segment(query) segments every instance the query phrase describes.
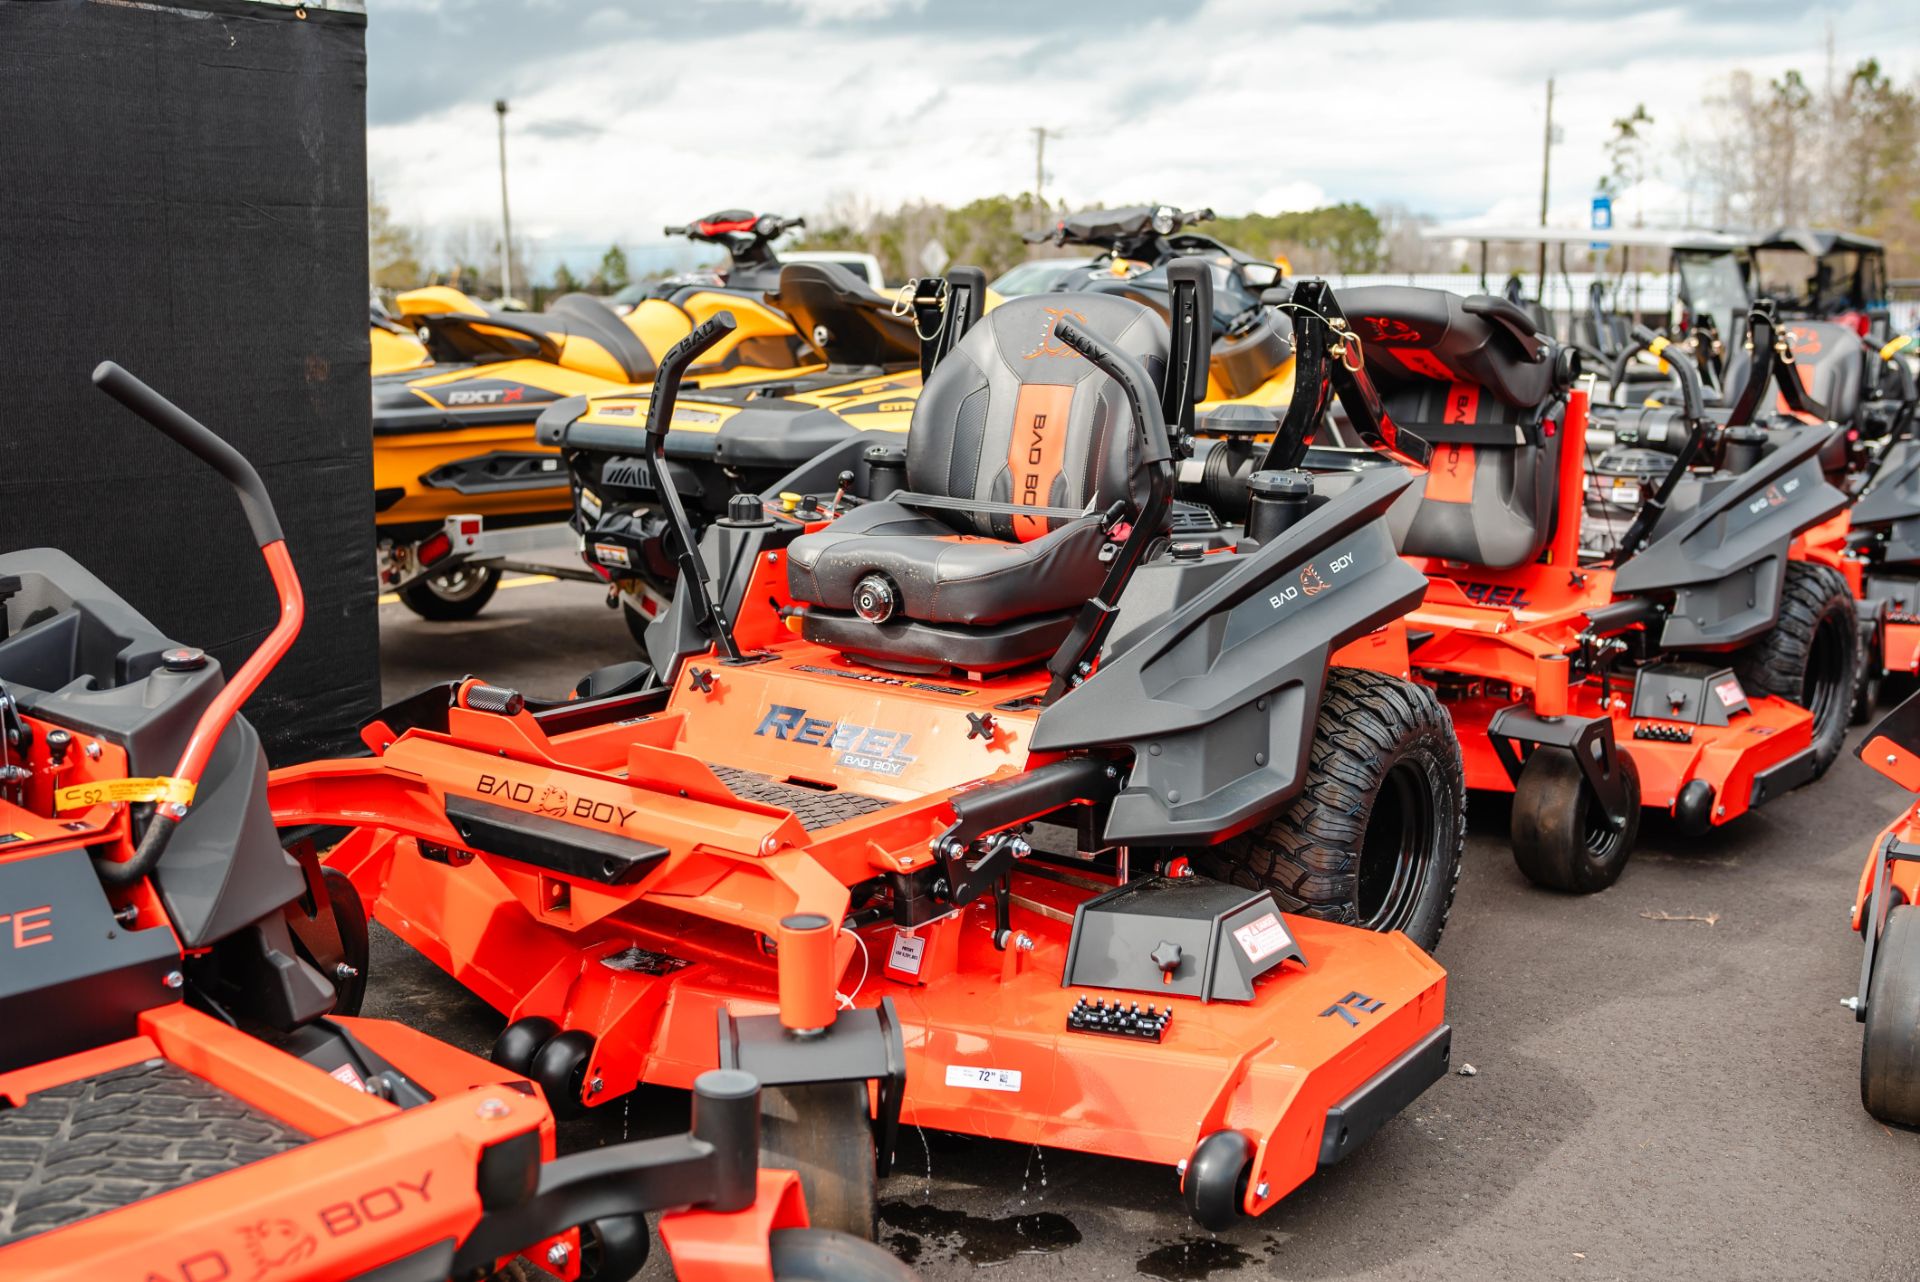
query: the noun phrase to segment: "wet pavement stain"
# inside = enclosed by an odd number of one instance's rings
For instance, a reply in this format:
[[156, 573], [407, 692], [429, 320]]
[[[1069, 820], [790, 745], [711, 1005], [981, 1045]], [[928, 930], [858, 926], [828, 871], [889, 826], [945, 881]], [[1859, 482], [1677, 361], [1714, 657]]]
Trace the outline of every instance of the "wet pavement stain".
[[1023, 1255], [1060, 1253], [1082, 1242], [1081, 1231], [1065, 1216], [1051, 1211], [989, 1219], [959, 1211], [892, 1200], [880, 1204], [881, 1221], [896, 1232], [887, 1236], [887, 1245], [910, 1263], [921, 1256], [923, 1246], [950, 1253], [977, 1266], [1002, 1263]]
[[1256, 1262], [1256, 1257], [1241, 1247], [1216, 1238], [1185, 1238], [1162, 1245], [1136, 1261], [1136, 1272], [1168, 1282], [1203, 1282], [1214, 1273], [1239, 1269]]
[[921, 1238], [910, 1233], [897, 1232], [886, 1235], [882, 1244], [888, 1251], [903, 1263], [910, 1266], [917, 1262], [922, 1252], [923, 1243]]

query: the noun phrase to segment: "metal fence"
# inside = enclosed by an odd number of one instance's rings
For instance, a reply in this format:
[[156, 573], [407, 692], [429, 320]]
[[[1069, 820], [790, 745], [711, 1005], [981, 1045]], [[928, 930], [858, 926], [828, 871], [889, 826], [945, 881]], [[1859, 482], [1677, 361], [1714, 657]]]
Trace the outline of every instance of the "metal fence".
[[1908, 333], [1920, 326], [1920, 280], [1896, 280], [1889, 284], [1890, 323], [1894, 333]]
[[[1536, 272], [1518, 274], [1525, 297], [1538, 300], [1551, 312], [1558, 334], [1565, 335], [1572, 316], [1587, 314], [1589, 287], [1597, 280], [1605, 287], [1608, 308], [1658, 326], [1663, 325], [1673, 303], [1671, 277], [1666, 273], [1635, 273], [1626, 277], [1590, 272], [1550, 273], [1543, 282]], [[1502, 293], [1507, 277], [1490, 274], [1484, 280], [1475, 272], [1330, 274], [1325, 279], [1337, 290], [1377, 285], [1396, 285], [1443, 289], [1461, 294]], [[1916, 290], [1916, 306], [1920, 306], [1920, 290]]]
[[[1536, 273], [1520, 273], [1522, 291], [1528, 299], [1539, 299], [1551, 313], [1558, 335], [1565, 337], [1572, 316], [1587, 314], [1589, 286], [1597, 279], [1608, 289], [1608, 307], [1658, 328], [1665, 324], [1674, 303], [1672, 277], [1666, 273], [1643, 272], [1624, 277], [1587, 272], [1549, 273], [1544, 284]], [[1407, 285], [1448, 290], [1460, 294], [1501, 293], [1507, 279], [1490, 274], [1484, 281], [1474, 272], [1429, 273], [1326, 274], [1326, 278], [1336, 290], [1377, 285]], [[1909, 333], [1920, 327], [1920, 280], [1899, 280], [1889, 284], [1890, 324], [1893, 333]]]

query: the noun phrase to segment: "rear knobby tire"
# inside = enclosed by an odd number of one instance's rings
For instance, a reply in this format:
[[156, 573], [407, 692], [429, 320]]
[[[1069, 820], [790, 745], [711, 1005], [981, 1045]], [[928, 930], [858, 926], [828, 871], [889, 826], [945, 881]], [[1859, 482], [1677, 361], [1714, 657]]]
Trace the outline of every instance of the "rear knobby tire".
[[464, 621], [476, 617], [490, 601], [499, 586], [500, 572], [496, 567], [464, 566], [443, 574], [419, 579], [400, 589], [398, 595], [405, 606], [423, 619], [438, 622]]
[[1856, 675], [1860, 672], [1859, 641], [1852, 595], [1844, 578], [1830, 566], [1798, 561], [1788, 563], [1778, 618], [1772, 630], [1734, 656], [1735, 673], [1748, 693], [1773, 694], [1808, 709], [1813, 715], [1814, 778], [1824, 774], [1840, 754], [1855, 702]]
[[1862, 1102], [1869, 1113], [1881, 1121], [1908, 1126], [1920, 1126], [1920, 907], [1902, 906], [1890, 910], [1876, 951], [1870, 980], [1860, 1070]]
[[770, 1236], [772, 1272], [776, 1282], [915, 1282], [915, 1272], [880, 1246], [849, 1234], [817, 1228], [775, 1230]]
[[1885, 684], [1884, 655], [1877, 644], [1863, 644], [1859, 646], [1861, 652], [1860, 672], [1855, 684], [1851, 721], [1852, 725], [1864, 725], [1871, 721], [1881, 701]]
[[1636, 841], [1641, 811], [1641, 789], [1633, 757], [1615, 748], [1625, 804], [1624, 825], [1615, 828], [1572, 752], [1544, 747], [1534, 749], [1517, 779], [1510, 824], [1511, 845], [1516, 863], [1528, 880], [1542, 888], [1574, 894], [1594, 894], [1614, 884], [1624, 870]]
[[1193, 856], [1208, 875], [1271, 891], [1283, 910], [1380, 931], [1400, 930], [1429, 952], [1441, 939], [1458, 882], [1463, 847], [1466, 800], [1462, 756], [1449, 716], [1431, 689], [1386, 674], [1364, 669], [1335, 668], [1329, 671], [1301, 792], [1279, 813], [1247, 833]]
[[761, 1166], [795, 1171], [801, 1179], [811, 1223], [871, 1242], [876, 1237], [877, 1169], [866, 1082], [854, 1081], [765, 1088], [761, 1091]]

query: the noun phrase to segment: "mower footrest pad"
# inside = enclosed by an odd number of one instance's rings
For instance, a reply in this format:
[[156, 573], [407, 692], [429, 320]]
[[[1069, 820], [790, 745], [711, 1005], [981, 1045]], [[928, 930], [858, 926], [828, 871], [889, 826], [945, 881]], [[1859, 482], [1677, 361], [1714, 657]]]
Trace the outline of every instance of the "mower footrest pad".
[[300, 1146], [308, 1137], [204, 1080], [164, 1060], [151, 1060], [47, 1088], [33, 1095], [20, 1107], [0, 1112], [0, 1246], [107, 1211], [115, 1210]]

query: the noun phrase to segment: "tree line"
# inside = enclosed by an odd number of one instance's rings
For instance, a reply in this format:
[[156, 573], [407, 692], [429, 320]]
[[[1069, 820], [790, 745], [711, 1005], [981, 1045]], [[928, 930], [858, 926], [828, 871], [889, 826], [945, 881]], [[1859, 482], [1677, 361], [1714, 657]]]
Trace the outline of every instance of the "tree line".
[[[1863, 232], [1885, 240], [1894, 277], [1920, 277], [1920, 83], [1897, 84], [1876, 58], [1840, 70], [1830, 56], [1817, 78], [1793, 69], [1771, 78], [1740, 70], [1708, 88], [1697, 108], [1676, 124], [1656, 121], [1642, 103], [1612, 121], [1595, 190], [1617, 197], [1668, 171], [1688, 196], [1687, 223], [1760, 230], [1786, 225], [1809, 225]], [[957, 206], [913, 200], [888, 209], [845, 197], [808, 216], [808, 227], [793, 248], [856, 250], [876, 255], [889, 281], [929, 274], [924, 255], [937, 243], [947, 262], [981, 266], [992, 277], [1027, 258], [1084, 252], [1029, 244], [1022, 235], [1049, 227], [1068, 207], [1022, 194], [986, 196]], [[1345, 201], [1306, 211], [1226, 214], [1198, 229], [1254, 255], [1288, 260], [1296, 273], [1430, 272], [1465, 269], [1417, 232], [1427, 220], [1401, 207]], [[378, 290], [448, 282], [487, 297], [499, 291], [501, 256], [498, 230], [479, 222], [443, 230], [436, 239], [395, 220], [384, 205], [370, 200], [370, 276]], [[546, 297], [578, 289], [607, 295], [633, 279], [623, 248], [612, 244], [585, 275], [563, 260], [537, 282], [527, 268], [533, 248], [517, 239], [512, 252], [515, 293], [538, 307]]]

